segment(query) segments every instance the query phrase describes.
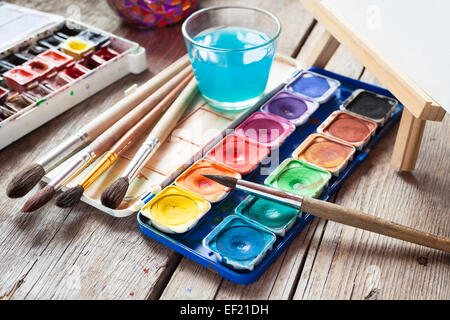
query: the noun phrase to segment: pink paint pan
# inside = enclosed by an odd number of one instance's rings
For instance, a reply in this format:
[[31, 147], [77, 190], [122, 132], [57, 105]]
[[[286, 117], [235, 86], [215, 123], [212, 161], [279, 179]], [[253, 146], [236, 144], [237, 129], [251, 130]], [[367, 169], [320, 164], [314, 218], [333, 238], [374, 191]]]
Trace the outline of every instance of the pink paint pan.
[[283, 118], [273, 114], [259, 112], [255, 112], [235, 129], [235, 134], [247, 137], [252, 140], [256, 141], [270, 148], [277, 148], [295, 129], [295, 125]]
[[69, 78], [74, 80], [82, 76], [88, 72], [89, 72], [89, 69], [86, 68], [81, 65], [77, 64], [74, 65], [69, 67], [62, 71], [62, 74], [65, 76], [69, 77]]
[[209, 160], [219, 163], [236, 171], [241, 174], [247, 174], [256, 168], [264, 158], [268, 156], [270, 149], [267, 147], [257, 142], [251, 140], [245, 137], [233, 134], [228, 135], [208, 152], [206, 156]]
[[39, 57], [38, 58], [56, 67], [57, 70], [61, 70], [65, 68], [71, 64], [74, 63], [74, 59], [70, 56], [56, 49], [50, 49], [37, 56]]
[[3, 77], [8, 87], [13, 90], [20, 92], [22, 92], [28, 89], [37, 85], [37, 81], [38, 75], [22, 67], [17, 67], [4, 73]]

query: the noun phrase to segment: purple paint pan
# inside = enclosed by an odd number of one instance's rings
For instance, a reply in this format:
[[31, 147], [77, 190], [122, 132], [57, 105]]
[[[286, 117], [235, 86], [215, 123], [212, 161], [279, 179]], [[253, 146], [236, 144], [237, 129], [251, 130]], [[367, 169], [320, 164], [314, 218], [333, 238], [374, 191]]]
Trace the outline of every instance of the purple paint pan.
[[263, 111], [263, 112], [276, 115], [284, 118], [288, 120], [297, 126], [304, 124], [309, 118], [317, 109], [320, 105], [316, 102], [286, 91], [282, 91], [276, 95], [260, 109]]
[[287, 86], [288, 90], [292, 91], [298, 94], [320, 103], [327, 101], [337, 89], [340, 85], [339, 81], [316, 73], [309, 71], [303, 71]]
[[283, 118], [273, 114], [259, 112], [255, 112], [243, 122], [235, 129], [235, 134], [246, 137], [270, 148], [277, 148], [295, 129], [295, 125]]

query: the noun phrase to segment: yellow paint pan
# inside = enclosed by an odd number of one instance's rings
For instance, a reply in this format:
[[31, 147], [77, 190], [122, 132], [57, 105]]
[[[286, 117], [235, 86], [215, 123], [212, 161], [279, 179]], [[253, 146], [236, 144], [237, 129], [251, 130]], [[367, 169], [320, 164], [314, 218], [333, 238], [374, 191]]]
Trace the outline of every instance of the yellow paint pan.
[[70, 37], [60, 44], [60, 49], [65, 53], [71, 56], [75, 59], [78, 60], [82, 59], [85, 55], [89, 53], [94, 49], [95, 45], [95, 44], [90, 41], [77, 37]]
[[167, 233], [183, 233], [193, 228], [202, 217], [210, 210], [211, 206], [209, 202], [181, 187], [172, 185], [165, 188], [159, 193], [148, 203], [142, 208], [142, 214], [151, 220], [152, 225], [156, 228]]

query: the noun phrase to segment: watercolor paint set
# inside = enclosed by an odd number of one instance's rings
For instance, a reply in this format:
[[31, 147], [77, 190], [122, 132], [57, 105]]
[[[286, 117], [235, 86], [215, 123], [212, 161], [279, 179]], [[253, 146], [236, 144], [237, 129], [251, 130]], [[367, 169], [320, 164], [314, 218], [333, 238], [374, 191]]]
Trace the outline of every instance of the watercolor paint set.
[[308, 213], [277, 203], [222, 186], [202, 176], [202, 174], [215, 174], [228, 175], [280, 189], [297, 195], [327, 200], [337, 191], [353, 171], [367, 156], [378, 142], [400, 118], [403, 106], [385, 89], [317, 68], [296, 72], [286, 86], [257, 110], [250, 110], [234, 129], [204, 153], [203, 157], [184, 170], [173, 182], [158, 192], [150, 192], [143, 199], [144, 204], [137, 216], [139, 228], [142, 233], [160, 242], [213, 271], [234, 282], [244, 284], [257, 280], [287, 247], [312, 218]]
[[6, 3], [0, 2], [0, 149], [1, 149], [119, 79], [130, 73], [140, 73], [146, 69], [145, 50], [136, 43], [70, 19]]

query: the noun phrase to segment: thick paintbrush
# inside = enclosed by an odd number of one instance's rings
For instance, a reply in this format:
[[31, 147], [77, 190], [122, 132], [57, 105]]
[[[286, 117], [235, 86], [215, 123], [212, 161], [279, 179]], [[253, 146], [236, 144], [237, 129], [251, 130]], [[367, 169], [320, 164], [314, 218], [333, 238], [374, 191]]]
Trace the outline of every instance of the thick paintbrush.
[[157, 123], [119, 178], [114, 181], [101, 195], [102, 204], [112, 209], [116, 209], [122, 201], [128, 189], [130, 183], [139, 173], [151, 157], [165, 140], [174, 128], [191, 101], [198, 91], [196, 79], [192, 79], [191, 81]]
[[70, 188], [59, 195], [56, 200], [57, 206], [65, 208], [67, 207], [71, 207], [78, 203], [84, 191], [102, 174], [118, 159], [119, 155], [126, 151], [129, 147], [133, 145], [136, 141], [149, 127], [153, 123], [164, 113], [177, 96], [193, 77], [193, 73], [192, 73], [179, 84], [153, 109], [121, 137], [114, 145], [100, 160], [80, 181], [75, 187]]
[[9, 198], [18, 198], [23, 196], [29, 192], [41, 179], [46, 173], [51, 170], [77, 151], [91, 142], [122, 117], [182, 70], [189, 66], [189, 59], [186, 55], [160, 73], [137, 88], [136, 91], [122, 99], [86, 125], [75, 134], [61, 143], [45, 155], [32, 164], [26, 167], [16, 174], [7, 187], [6, 193]]
[[448, 252], [450, 252], [450, 239], [414, 229], [352, 209], [347, 208], [328, 202], [312, 198], [304, 197], [293, 194], [269, 187], [228, 176], [216, 175], [203, 175], [206, 177], [218, 183], [233, 189], [240, 190], [250, 194], [296, 208], [313, 215], [319, 217], [391, 237], [428, 247]]
[[60, 171], [53, 180], [49, 182], [46, 186], [28, 200], [22, 208], [22, 212], [28, 212], [33, 211], [40, 207], [49, 201], [60, 188], [83, 170], [99, 156], [106, 152], [117, 140], [136, 123], [141, 119], [179, 83], [192, 72], [190, 67], [186, 68], [168, 82], [147, 98], [99, 136], [87, 147], [68, 162]]

